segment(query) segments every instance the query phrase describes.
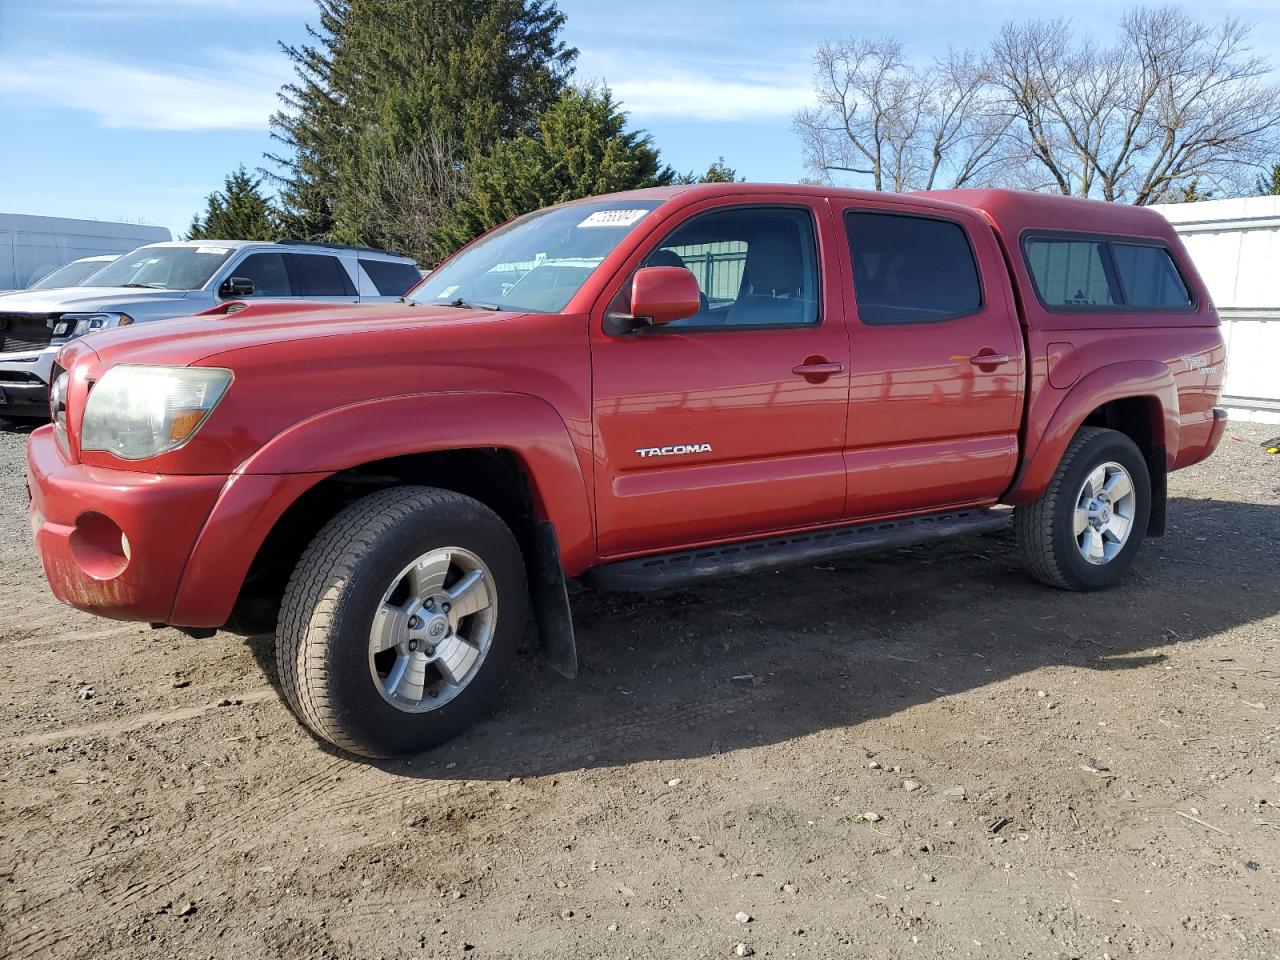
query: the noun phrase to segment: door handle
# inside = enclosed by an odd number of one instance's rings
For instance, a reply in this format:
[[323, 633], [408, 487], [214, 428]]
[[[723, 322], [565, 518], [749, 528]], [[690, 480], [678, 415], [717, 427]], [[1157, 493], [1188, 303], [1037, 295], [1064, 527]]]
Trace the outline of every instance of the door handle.
[[843, 364], [839, 362], [831, 362], [821, 358], [807, 358], [804, 362], [793, 367], [791, 371], [795, 374], [807, 377], [824, 377], [843, 372], [844, 368]]
[[981, 367], [988, 366], [995, 366], [1011, 362], [1012, 358], [1006, 354], [997, 354], [993, 352], [991, 353], [980, 353], [969, 358], [971, 364]]

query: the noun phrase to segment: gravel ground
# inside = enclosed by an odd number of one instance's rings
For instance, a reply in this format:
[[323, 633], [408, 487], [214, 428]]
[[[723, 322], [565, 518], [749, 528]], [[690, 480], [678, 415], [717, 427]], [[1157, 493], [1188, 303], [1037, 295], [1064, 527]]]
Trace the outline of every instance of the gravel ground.
[[1129, 582], [1106, 595], [1066, 595], [1027, 580], [1005, 534], [787, 570], [640, 598], [578, 594], [575, 609], [584, 676], [568, 683], [526, 655], [496, 714], [447, 747], [409, 762], [364, 763], [327, 750], [304, 732], [276, 697], [269, 638], [190, 640], [173, 631], [99, 620], [58, 605], [48, 593], [29, 543], [21, 469], [24, 434], [0, 433], [0, 955], [27, 958], [617, 957], [1166, 958], [1280, 958], [1280, 663], [1280, 460], [1257, 445], [1277, 428], [1238, 424], [1210, 461], [1171, 477], [1170, 534], [1145, 546]]

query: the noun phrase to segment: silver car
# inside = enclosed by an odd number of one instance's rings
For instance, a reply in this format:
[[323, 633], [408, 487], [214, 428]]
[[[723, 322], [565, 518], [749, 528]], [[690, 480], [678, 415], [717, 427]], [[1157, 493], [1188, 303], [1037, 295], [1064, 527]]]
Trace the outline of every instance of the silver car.
[[123, 255], [93, 275], [92, 284], [58, 289], [21, 291], [0, 296], [0, 419], [47, 418], [48, 384], [58, 347], [70, 340], [99, 330], [196, 314], [228, 299], [279, 298], [347, 302], [396, 300], [419, 282], [420, 274], [414, 260], [378, 250], [287, 241], [275, 242], [201, 240], [150, 244]]

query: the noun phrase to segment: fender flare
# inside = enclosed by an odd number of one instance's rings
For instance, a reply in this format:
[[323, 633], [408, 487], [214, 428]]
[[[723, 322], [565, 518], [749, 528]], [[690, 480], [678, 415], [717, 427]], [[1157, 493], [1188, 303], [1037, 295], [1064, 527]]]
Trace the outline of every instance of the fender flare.
[[561, 547], [562, 574], [573, 574], [589, 566], [594, 554], [594, 535], [588, 489], [570, 431], [556, 410], [539, 398], [521, 394], [476, 392], [403, 395], [333, 408], [283, 430], [248, 459], [228, 479], [197, 538], [181, 578], [168, 622], [191, 627], [220, 627], [227, 621], [253, 558], [282, 515], [309, 489], [335, 473], [366, 463], [395, 456], [467, 448], [499, 448], [513, 453], [527, 473], [537, 519], [551, 527]]
[[588, 566], [595, 548], [588, 488], [575, 443], [565, 422], [555, 408], [541, 398], [519, 393], [462, 391], [458, 392], [414, 394], [372, 400], [330, 409], [298, 423], [281, 432], [237, 468], [236, 475], [331, 474], [377, 460], [406, 455], [472, 448], [498, 448], [512, 453], [525, 468], [536, 513], [554, 525], [567, 571]]
[[1014, 482], [1001, 501], [1015, 505], [1033, 501], [1046, 489], [1071, 440], [1092, 412], [1109, 402], [1122, 399], [1141, 398], [1153, 401], [1159, 412], [1154, 424], [1153, 444], [1164, 450], [1166, 469], [1172, 468], [1178, 454], [1179, 436], [1179, 405], [1175, 381], [1167, 364], [1153, 360], [1133, 360], [1106, 365], [1091, 372], [1074, 384], [1059, 401], [1036, 446], [1028, 452]]

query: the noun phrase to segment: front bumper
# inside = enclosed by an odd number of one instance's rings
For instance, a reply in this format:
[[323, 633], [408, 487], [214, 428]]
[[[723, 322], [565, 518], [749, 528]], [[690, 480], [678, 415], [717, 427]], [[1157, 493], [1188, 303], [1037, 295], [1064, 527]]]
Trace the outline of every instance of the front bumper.
[[57, 599], [83, 610], [116, 619], [167, 622], [192, 547], [227, 478], [222, 476], [162, 476], [69, 463], [55, 441], [52, 425], [33, 431], [28, 444], [27, 477], [33, 534], [46, 576]]
[[7, 416], [48, 418], [48, 390], [53, 366], [59, 347], [51, 347], [38, 352], [18, 354], [0, 355], [0, 418]]
[[289, 506], [306, 490], [329, 474], [323, 473], [271, 475], [156, 475], [70, 463], [58, 445], [51, 425], [32, 432], [28, 446], [27, 476], [33, 534], [46, 576], [57, 599], [103, 617], [204, 628], [223, 626], [231, 615], [245, 577], [263, 541]]

